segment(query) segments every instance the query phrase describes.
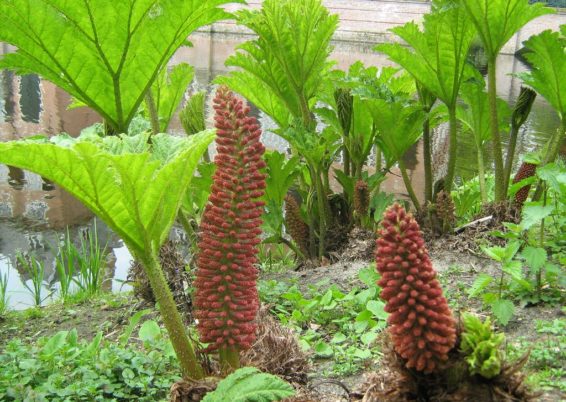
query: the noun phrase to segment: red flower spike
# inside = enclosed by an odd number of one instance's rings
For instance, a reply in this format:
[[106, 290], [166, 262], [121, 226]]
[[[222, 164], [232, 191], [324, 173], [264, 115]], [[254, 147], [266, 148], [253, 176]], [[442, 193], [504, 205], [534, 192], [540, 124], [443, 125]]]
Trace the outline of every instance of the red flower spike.
[[407, 361], [406, 366], [429, 374], [437, 368], [439, 363], [448, 359], [448, 352], [454, 347], [456, 340], [456, 327], [452, 314], [444, 297], [428, 254], [418, 225], [412, 215], [407, 213], [398, 203], [385, 210], [381, 228], [378, 232], [376, 255], [377, 268], [381, 275], [378, 285], [382, 287], [381, 298], [386, 301], [385, 311], [390, 313], [388, 323], [396, 352]]
[[219, 87], [214, 100], [217, 151], [215, 162], [217, 166], [208, 205], [205, 209], [202, 221], [195, 284], [196, 289], [195, 302], [199, 333], [202, 341], [210, 344], [207, 351], [236, 346], [240, 351], [250, 348], [255, 338], [256, 326], [254, 322], [259, 305], [256, 283], [258, 273], [256, 267], [263, 202], [254, 200], [264, 195], [265, 175], [259, 172], [265, 165], [262, 158], [265, 149], [260, 140], [261, 131], [255, 118], [248, 116], [249, 108], [225, 87]]

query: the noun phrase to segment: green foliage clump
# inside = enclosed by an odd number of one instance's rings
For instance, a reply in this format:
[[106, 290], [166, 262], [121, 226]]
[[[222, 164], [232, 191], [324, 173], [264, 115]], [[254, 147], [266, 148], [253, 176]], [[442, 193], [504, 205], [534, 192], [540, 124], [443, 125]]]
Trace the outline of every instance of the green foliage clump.
[[566, 83], [563, 78], [566, 73], [566, 25], [562, 25], [559, 32], [553, 32], [549, 30], [544, 31], [538, 35], [530, 37], [524, 44], [527, 50], [525, 57], [532, 65], [532, 71], [520, 75], [521, 79], [544, 97], [551, 105], [559, 115], [561, 122], [561, 127], [552, 137], [543, 162], [553, 162], [558, 155], [561, 143], [566, 135]]
[[338, 23], [338, 17], [328, 13], [319, 0], [294, 1], [290, 0], [270, 0], [263, 2], [261, 10], [242, 10], [237, 15], [238, 22], [247, 27], [257, 34], [258, 38], [244, 43], [238, 47], [239, 51], [227, 59], [226, 65], [241, 68], [226, 77], [219, 77], [216, 81], [221, 84], [225, 84], [235, 91], [243, 95], [255, 105], [266, 113], [282, 128], [287, 127], [291, 118], [302, 119], [303, 123], [308, 126], [313, 122], [310, 112], [314, 99], [328, 74], [331, 64], [328, 59], [330, 52], [330, 41]]
[[491, 323], [489, 317], [482, 323], [479, 318], [471, 314], [463, 314], [464, 330], [462, 334], [461, 347], [462, 352], [466, 354], [466, 358], [471, 374], [478, 374], [485, 378], [490, 379], [498, 375], [501, 371], [502, 363], [500, 347], [504, 339], [504, 333], [494, 333], [491, 327]]
[[308, 286], [307, 291], [301, 291], [298, 286], [274, 281], [259, 282], [260, 299], [273, 304], [272, 311], [283, 324], [292, 328], [299, 336], [301, 346], [306, 350], [312, 351], [315, 359], [334, 359], [330, 370], [333, 374], [348, 375], [358, 372], [365, 362], [376, 359], [381, 354], [374, 341], [385, 327], [388, 314], [384, 311], [385, 303], [378, 299], [380, 288], [376, 285], [379, 275], [372, 267], [359, 270], [358, 278], [366, 286], [363, 288], [355, 287], [346, 294], [335, 285], [325, 288], [324, 282]]
[[179, 367], [171, 344], [164, 333], [154, 321], [146, 321], [139, 330], [138, 336], [142, 343], [140, 347], [126, 346], [126, 342], [110, 342], [104, 339], [100, 331], [91, 342], [79, 340], [76, 330], [62, 331], [48, 338], [40, 338], [35, 345], [26, 345], [19, 339], [14, 339], [7, 343], [0, 357], [0, 399], [4, 401], [108, 401], [126, 401], [131, 400], [148, 401], [166, 400], [171, 384], [179, 379]]
[[260, 372], [257, 368], [251, 367], [245, 367], [237, 370], [220, 382], [215, 390], [206, 394], [202, 402], [222, 402], [226, 401], [239, 402], [265, 402], [278, 401], [282, 399], [292, 397], [295, 393], [293, 387], [280, 378], [273, 375]]

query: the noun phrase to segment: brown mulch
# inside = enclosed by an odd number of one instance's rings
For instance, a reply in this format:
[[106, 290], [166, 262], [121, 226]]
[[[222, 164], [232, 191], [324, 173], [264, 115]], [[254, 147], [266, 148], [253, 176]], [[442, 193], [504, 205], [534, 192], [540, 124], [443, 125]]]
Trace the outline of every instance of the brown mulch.
[[381, 339], [383, 357], [378, 371], [367, 375], [365, 382], [354, 396], [354, 400], [365, 402], [408, 402], [412, 401], [433, 402], [460, 402], [471, 401], [494, 402], [523, 401], [534, 401], [537, 395], [528, 392], [523, 383], [524, 377], [520, 372], [528, 358], [528, 354], [517, 361], [504, 366], [500, 375], [490, 380], [469, 373], [464, 358], [456, 348], [451, 353], [449, 359], [439, 371], [426, 375], [405, 367], [405, 362], [395, 353], [389, 334], [385, 331]]
[[[178, 308], [187, 323], [192, 322], [191, 314], [192, 310], [192, 302], [186, 289], [191, 289], [191, 279], [189, 273], [185, 268], [186, 264], [176, 245], [173, 241], [169, 240], [162, 245], [160, 252], [160, 262], [168, 284]], [[140, 262], [133, 260], [128, 273], [127, 280], [132, 283], [134, 295], [139, 299], [144, 302], [151, 305], [155, 305], [155, 298], [147, 276]]]
[[278, 376], [293, 384], [299, 385], [303, 385], [307, 383], [307, 378], [310, 368], [307, 354], [303, 352], [297, 340], [296, 336], [291, 329], [284, 327], [272, 317], [267, 306], [260, 308], [257, 319], [258, 326], [256, 334], [256, 340], [250, 349], [243, 353], [241, 359], [242, 365], [256, 367], [262, 371]]

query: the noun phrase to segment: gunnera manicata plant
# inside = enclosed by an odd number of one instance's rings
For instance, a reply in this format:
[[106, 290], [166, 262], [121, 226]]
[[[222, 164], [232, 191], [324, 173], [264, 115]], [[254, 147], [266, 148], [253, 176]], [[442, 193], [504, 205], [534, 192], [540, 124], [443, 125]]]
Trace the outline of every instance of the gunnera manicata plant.
[[215, 160], [217, 167], [214, 177], [208, 204], [205, 209], [201, 226], [201, 238], [197, 260], [195, 307], [199, 333], [203, 342], [208, 343], [207, 351], [218, 350], [222, 367], [239, 367], [239, 351], [250, 348], [254, 341], [256, 328], [255, 320], [259, 305], [256, 283], [258, 272], [256, 268], [263, 202], [257, 200], [263, 195], [265, 186], [265, 175], [259, 171], [266, 166], [262, 158], [265, 149], [260, 140], [261, 131], [255, 118], [249, 116], [249, 108], [226, 87], [221, 86], [217, 91], [214, 101], [217, 153]]
[[440, 364], [448, 359], [448, 353], [456, 344], [456, 325], [433, 268], [418, 225], [415, 219], [398, 204], [394, 204], [385, 211], [378, 235], [376, 253], [377, 268], [382, 277], [377, 284], [382, 288], [381, 296], [386, 302], [385, 310], [390, 314], [388, 319], [389, 329], [396, 353], [406, 361], [406, 367], [425, 373], [430, 373], [438, 369]]

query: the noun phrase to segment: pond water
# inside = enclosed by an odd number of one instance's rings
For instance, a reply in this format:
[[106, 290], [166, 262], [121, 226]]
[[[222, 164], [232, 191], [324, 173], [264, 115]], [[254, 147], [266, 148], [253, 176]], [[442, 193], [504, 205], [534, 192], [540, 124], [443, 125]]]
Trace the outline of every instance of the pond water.
[[[18, 309], [27, 308], [33, 300], [22, 284], [30, 278], [16, 264], [16, 252], [33, 253], [46, 265], [46, 280], [55, 281], [55, 262], [57, 246], [64, 237], [67, 227], [72, 235], [93, 229], [95, 217], [89, 211], [65, 191], [32, 173], [0, 165], [0, 275], [7, 275], [11, 308]], [[86, 108], [66, 110], [71, 98], [66, 93], [52, 84], [35, 76], [19, 76], [7, 71], [0, 71], [0, 141], [8, 141], [38, 134], [54, 135], [60, 132], [78, 135], [81, 129], [100, 120], [94, 112]], [[214, 77], [227, 71], [224, 62], [237, 45], [249, 37], [232, 35], [199, 33], [191, 37], [194, 47], [180, 49], [171, 60], [171, 65], [186, 61], [196, 68], [196, 76], [190, 90], [206, 87]], [[520, 154], [531, 151], [542, 145], [559, 124], [558, 118], [544, 99], [538, 97], [527, 122], [520, 133], [517, 147]], [[107, 244], [109, 252], [105, 285], [106, 289], [116, 291], [130, 288], [124, 283], [131, 260], [130, 254], [120, 239], [101, 223], [97, 222], [97, 230], [101, 244]], [[384, 66], [392, 64], [383, 56], [371, 51], [372, 44], [335, 43], [333, 57], [339, 68], [344, 69], [359, 59], [366, 65]], [[498, 95], [513, 105], [519, 93], [521, 80], [511, 75], [526, 70], [526, 66], [513, 56], [502, 56], [499, 61], [498, 82]], [[476, 175], [476, 156], [472, 138], [462, 135], [457, 168], [458, 180], [465, 180]], [[406, 163], [417, 194], [424, 193], [424, 171], [420, 144], [406, 155]], [[437, 128], [434, 137], [435, 177], [443, 176], [447, 149], [446, 127]], [[282, 139], [268, 132], [274, 124], [256, 108], [253, 112], [259, 119], [264, 129], [263, 139], [268, 147], [284, 151], [287, 146]], [[404, 195], [405, 189], [401, 179], [394, 170], [382, 188], [386, 191]], [[178, 120], [173, 120], [170, 129], [171, 133], [181, 133], [182, 129]], [[0, 44], [0, 53], [14, 51], [10, 46]], [[173, 235], [179, 237], [180, 231]]]

